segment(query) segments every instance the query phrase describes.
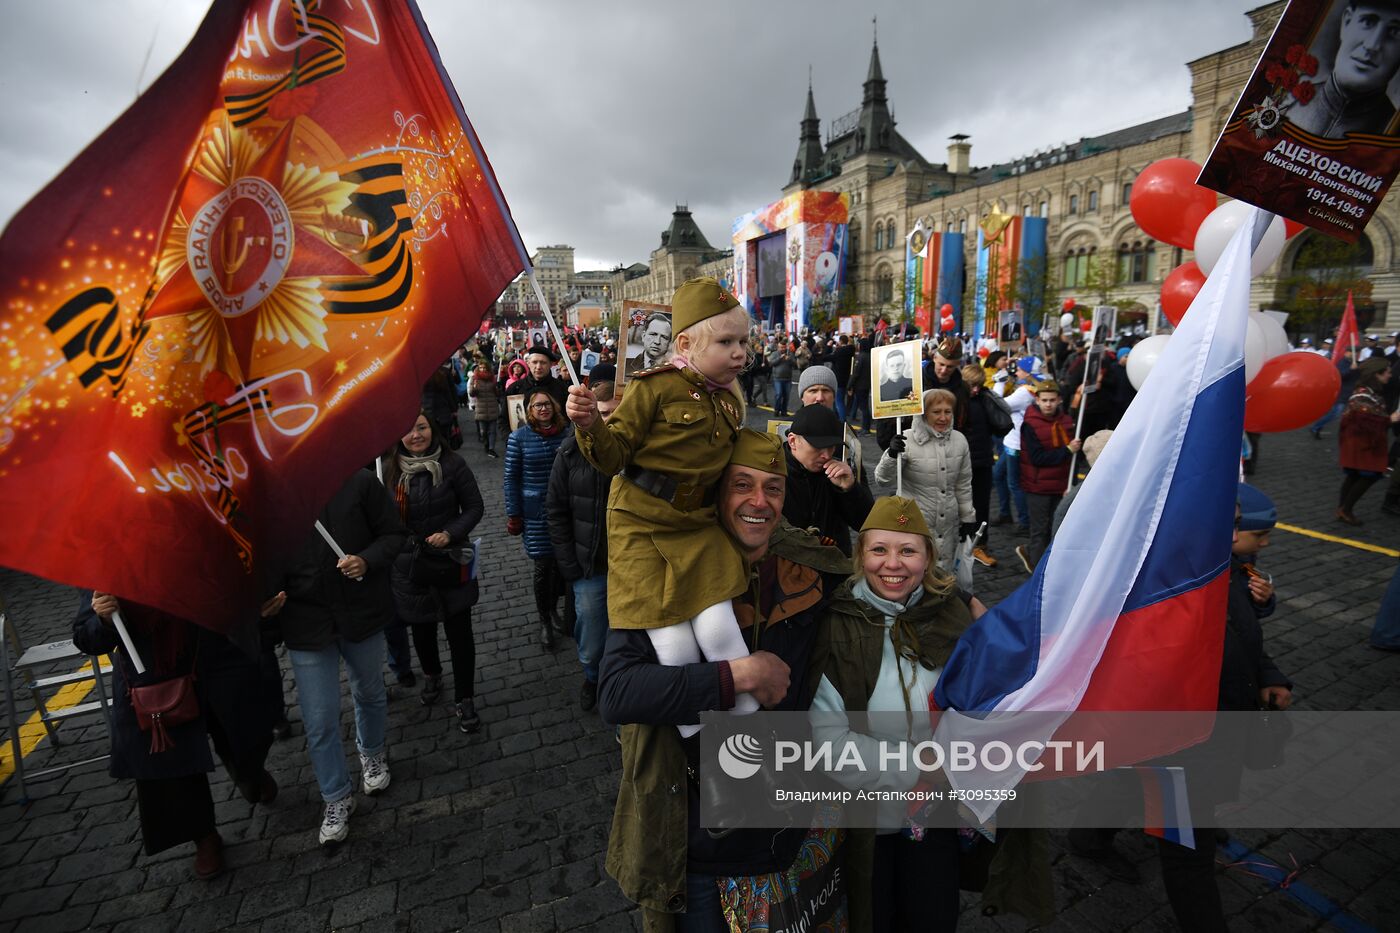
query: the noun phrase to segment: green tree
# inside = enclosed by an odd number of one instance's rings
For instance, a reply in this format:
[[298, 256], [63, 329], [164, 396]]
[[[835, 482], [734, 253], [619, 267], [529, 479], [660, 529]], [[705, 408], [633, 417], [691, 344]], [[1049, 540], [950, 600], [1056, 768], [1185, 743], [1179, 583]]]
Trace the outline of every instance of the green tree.
[[1276, 295], [1282, 309], [1288, 311], [1290, 327], [1298, 334], [1310, 333], [1318, 338], [1330, 335], [1342, 317], [1349, 292], [1358, 310], [1359, 326], [1363, 327], [1371, 304], [1373, 285], [1367, 277], [1372, 258], [1368, 241], [1350, 244], [1316, 232], [1308, 232], [1292, 264], [1292, 272], [1278, 279]]

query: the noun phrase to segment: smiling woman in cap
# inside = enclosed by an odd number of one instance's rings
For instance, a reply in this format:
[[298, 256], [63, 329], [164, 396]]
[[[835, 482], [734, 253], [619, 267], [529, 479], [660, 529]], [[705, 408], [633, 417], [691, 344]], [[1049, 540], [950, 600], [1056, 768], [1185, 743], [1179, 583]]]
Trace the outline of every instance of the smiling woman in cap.
[[[911, 723], [915, 742], [931, 738], [927, 699], [959, 635], [971, 622], [970, 612], [958, 595], [954, 578], [938, 568], [937, 553], [924, 516], [913, 498], [889, 497], [877, 500], [859, 531], [852, 576], [834, 595], [823, 637], [814, 650], [814, 667], [821, 673], [811, 711], [815, 741], [831, 741], [836, 749], [853, 742], [867, 762], [879, 760], [878, 743], [905, 741]], [[959, 907], [958, 837], [953, 829], [927, 829], [919, 842], [904, 834], [906, 803], [880, 804], [878, 830], [849, 829], [847, 843], [848, 891], [852, 930], [955, 929]], [[853, 789], [908, 792], [924, 776], [921, 771], [884, 768], [875, 773], [839, 771], [830, 774], [837, 782]], [[869, 734], [851, 731], [848, 712], [913, 712], [913, 718], [898, 717], [901, 729], [885, 733], [897, 717], [877, 717], [869, 722]], [[921, 878], [917, 885], [899, 879]]]

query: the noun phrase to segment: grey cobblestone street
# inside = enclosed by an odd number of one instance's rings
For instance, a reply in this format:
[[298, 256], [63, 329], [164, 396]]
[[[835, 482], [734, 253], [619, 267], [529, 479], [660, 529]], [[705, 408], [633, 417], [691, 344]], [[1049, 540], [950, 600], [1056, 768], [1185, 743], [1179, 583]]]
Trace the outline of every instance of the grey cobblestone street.
[[[570, 640], [549, 653], [538, 645], [529, 572], [519, 541], [505, 534], [500, 461], [483, 457], [467, 421], [465, 454], [486, 498], [481, 602], [473, 614], [478, 656], [477, 702], [484, 728], [472, 737], [458, 733], [448, 700], [422, 707], [414, 690], [391, 687], [388, 742], [393, 784], [381, 798], [360, 798], [348, 842], [330, 854], [316, 846], [321, 802], [305, 751], [289, 666], [282, 660], [293, 736], [274, 745], [268, 766], [282, 790], [271, 806], [249, 806], [218, 768], [212, 785], [229, 868], [211, 883], [194, 880], [188, 844], [151, 858], [141, 854], [133, 785], [112, 780], [100, 764], [33, 781], [27, 808], [10, 782], [0, 798], [0, 933], [96, 929], [154, 931], [519, 931], [640, 929], [639, 919], [602, 867], [621, 759], [612, 728], [577, 706], [581, 672]], [[1260, 564], [1274, 575], [1280, 609], [1265, 625], [1266, 647], [1294, 683], [1297, 706], [1306, 709], [1400, 709], [1400, 656], [1371, 650], [1365, 641], [1396, 558], [1279, 529]], [[1236, 931], [1400, 930], [1400, 831], [1295, 831], [1285, 828], [1236, 832], [1234, 840], [1268, 862], [1299, 870], [1288, 891], [1221, 860], [1221, 891]], [[1379, 512], [1382, 487], [1370, 492], [1357, 510], [1366, 525], [1352, 529], [1332, 521], [1339, 478], [1333, 432], [1319, 443], [1301, 431], [1265, 439], [1256, 484], [1275, 498], [1284, 524], [1388, 548], [1400, 547], [1400, 519]], [[1121, 833], [1118, 843], [1144, 875], [1138, 886], [1111, 880], [1099, 865], [1068, 855], [1059, 832], [1052, 834], [1058, 916], [1046, 931], [1166, 931], [1176, 929], [1161, 886], [1153, 840], [1137, 832]], [[0, 591], [27, 645], [68, 637], [77, 601], [72, 590], [0, 570]], [[56, 750], [46, 739], [25, 760], [30, 769], [102, 754], [106, 739], [101, 725], [69, 723]], [[1002, 563], [978, 577], [978, 595], [992, 604], [1025, 578], [1011, 548], [1022, 539], [998, 525], [990, 547]], [[982, 917], [975, 895], [965, 895], [962, 930], [1025, 930], [1018, 917]], [[866, 463], [871, 474], [879, 449], [866, 438]], [[347, 698], [342, 714], [347, 737], [354, 731]], [[750, 422], [760, 426], [769, 413], [755, 410]]]

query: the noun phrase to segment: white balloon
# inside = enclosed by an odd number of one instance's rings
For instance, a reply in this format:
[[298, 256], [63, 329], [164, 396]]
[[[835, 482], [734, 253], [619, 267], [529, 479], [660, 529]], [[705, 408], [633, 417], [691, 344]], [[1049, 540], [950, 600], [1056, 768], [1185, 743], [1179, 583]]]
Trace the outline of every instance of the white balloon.
[[1067, 312], [1061, 315], [1059, 322], [1062, 330], [1075, 328], [1076, 323], [1076, 314]]
[[1268, 358], [1267, 352], [1268, 344], [1264, 328], [1260, 323], [1255, 313], [1251, 313], [1247, 322], [1247, 330], [1245, 340], [1245, 377], [1247, 386], [1252, 381]]
[[1158, 359], [1166, 348], [1170, 335], [1161, 334], [1148, 337], [1134, 345], [1129, 353], [1125, 367], [1128, 379], [1134, 388], [1140, 390]]
[[1270, 315], [1257, 311], [1249, 311], [1250, 318], [1257, 321], [1264, 334], [1266, 342], [1266, 360], [1290, 351], [1287, 335], [1282, 324], [1275, 318]]
[[[1202, 271], [1208, 276], [1234, 234], [1249, 218], [1253, 209], [1251, 205], [1238, 201], [1228, 201], [1218, 207], [1203, 221], [1196, 234], [1194, 244], [1195, 260]], [[1276, 216], [1269, 226], [1263, 239], [1251, 259], [1251, 277], [1258, 277], [1275, 262], [1283, 250], [1285, 239], [1285, 230], [1282, 218]]]

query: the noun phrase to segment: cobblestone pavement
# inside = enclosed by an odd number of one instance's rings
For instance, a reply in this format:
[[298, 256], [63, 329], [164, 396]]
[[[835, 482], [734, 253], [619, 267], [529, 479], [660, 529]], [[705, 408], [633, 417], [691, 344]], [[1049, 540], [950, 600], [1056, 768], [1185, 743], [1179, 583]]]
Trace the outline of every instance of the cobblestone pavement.
[[[435, 931], [620, 930], [640, 927], [636, 916], [603, 869], [604, 856], [620, 761], [611, 728], [576, 704], [581, 672], [569, 641], [550, 654], [536, 643], [528, 567], [518, 541], [504, 534], [500, 461], [486, 459], [470, 442], [464, 451], [485, 495], [483, 595], [473, 619], [478, 643], [478, 701], [484, 728], [469, 738], [456, 730], [447, 701], [424, 708], [413, 693], [391, 687], [388, 738], [394, 783], [385, 796], [361, 799], [348, 842], [330, 855], [316, 847], [319, 797], [303, 743], [290, 673], [283, 661], [294, 736], [273, 746], [269, 767], [283, 789], [271, 807], [246, 805], [220, 768], [212, 777], [220, 831], [226, 840], [227, 871], [213, 882], [194, 881], [188, 844], [151, 858], [141, 854], [133, 788], [92, 765], [32, 782], [27, 808], [7, 786], [0, 803], [0, 933], [77, 930]], [[1400, 709], [1400, 657], [1370, 650], [1364, 643], [1395, 558], [1279, 530], [1263, 561], [1279, 589], [1279, 611], [1266, 625], [1267, 648], [1295, 682], [1298, 706], [1316, 709]], [[1287, 891], [1239, 868], [1221, 868], [1221, 889], [1234, 930], [1400, 929], [1400, 832], [1275, 830], [1233, 834], [1254, 856], [1299, 871]], [[1256, 483], [1277, 500], [1284, 523], [1392, 548], [1400, 544], [1400, 520], [1380, 513], [1381, 489], [1372, 490], [1357, 510], [1367, 525], [1350, 529], [1332, 521], [1338, 477], [1334, 436], [1315, 443], [1305, 431], [1265, 439]], [[1129, 831], [1117, 843], [1144, 875], [1138, 886], [1112, 880], [1099, 865], [1066, 854], [1062, 834], [1053, 833], [1058, 916], [1047, 931], [1165, 931], [1175, 929], [1161, 885], [1152, 840]], [[71, 590], [0, 570], [0, 588], [27, 644], [66, 637], [76, 602]], [[56, 750], [45, 740], [26, 760], [31, 770], [104, 752], [103, 729], [69, 723]], [[998, 525], [990, 547], [1002, 564], [978, 578], [979, 595], [993, 603], [1025, 578], [1011, 549], [1021, 538]], [[1025, 930], [1017, 917], [982, 917], [974, 895], [964, 895], [963, 930]], [[342, 715], [347, 737], [354, 734], [348, 705]], [[867, 437], [867, 464], [879, 453]]]

